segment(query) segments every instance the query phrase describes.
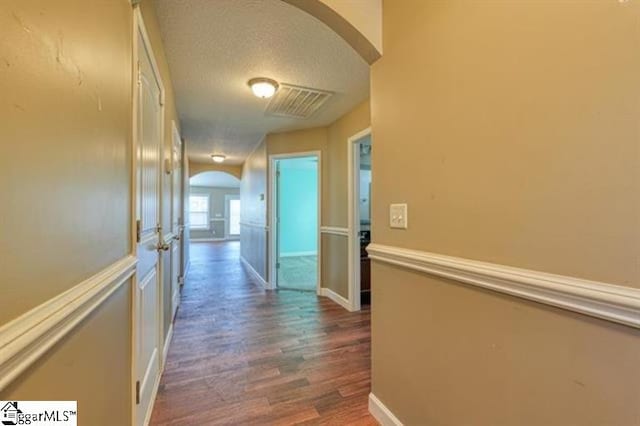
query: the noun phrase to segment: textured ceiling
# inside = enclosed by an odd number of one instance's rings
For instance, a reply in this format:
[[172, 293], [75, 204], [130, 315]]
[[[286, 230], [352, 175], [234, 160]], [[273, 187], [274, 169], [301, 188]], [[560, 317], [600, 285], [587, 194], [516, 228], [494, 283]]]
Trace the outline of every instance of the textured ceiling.
[[227, 188], [239, 188], [241, 182], [237, 178], [227, 173], [218, 171], [210, 171], [201, 173], [188, 179], [191, 186], [218, 187]]
[[[324, 24], [295, 7], [278, 0], [156, 0], [156, 7], [176, 97], [183, 135], [187, 139], [189, 158], [202, 162], [210, 161], [210, 153], [225, 153], [228, 164], [240, 164], [266, 133], [327, 125], [367, 98], [369, 90], [369, 68], [362, 58], [341, 38]], [[332, 91], [336, 94], [312, 117], [306, 120], [268, 116], [263, 112], [268, 102], [254, 97], [246, 83], [252, 77], [268, 77], [280, 82]]]

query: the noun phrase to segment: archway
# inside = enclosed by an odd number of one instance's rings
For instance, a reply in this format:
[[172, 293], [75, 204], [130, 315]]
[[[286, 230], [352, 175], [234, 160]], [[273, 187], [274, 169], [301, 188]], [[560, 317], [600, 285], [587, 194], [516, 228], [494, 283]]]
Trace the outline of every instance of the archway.
[[189, 238], [190, 242], [206, 242], [238, 240], [240, 235], [240, 180], [235, 176], [227, 172], [219, 171], [204, 171], [190, 177], [188, 194], [189, 204], [188, 212]]
[[382, 23], [381, 16], [382, 6], [381, 2], [371, 6], [375, 6], [371, 15], [374, 15], [373, 20], [370, 15], [364, 16], [346, 2], [340, 2], [325, 0], [281, 0], [308, 13], [325, 24], [341, 37], [370, 65], [379, 59], [382, 55]]

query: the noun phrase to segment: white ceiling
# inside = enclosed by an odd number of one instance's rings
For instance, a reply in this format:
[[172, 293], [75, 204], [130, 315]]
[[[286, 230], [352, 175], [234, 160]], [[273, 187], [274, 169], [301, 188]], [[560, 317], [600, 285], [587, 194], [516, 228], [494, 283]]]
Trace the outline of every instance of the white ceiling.
[[190, 178], [189, 181], [190, 186], [216, 187], [225, 188], [239, 188], [241, 182], [237, 178], [227, 173], [218, 171], [208, 171], [196, 175]]
[[[340, 36], [310, 15], [280, 0], [156, 0], [156, 7], [176, 97], [183, 135], [187, 140], [189, 157], [194, 161], [208, 162], [212, 153], [226, 154], [228, 164], [241, 164], [266, 133], [327, 125], [367, 98], [369, 93], [369, 66]], [[252, 77], [268, 77], [280, 82], [332, 91], [336, 94], [311, 118], [305, 120], [268, 116], [263, 112], [268, 102], [254, 97], [246, 84]]]

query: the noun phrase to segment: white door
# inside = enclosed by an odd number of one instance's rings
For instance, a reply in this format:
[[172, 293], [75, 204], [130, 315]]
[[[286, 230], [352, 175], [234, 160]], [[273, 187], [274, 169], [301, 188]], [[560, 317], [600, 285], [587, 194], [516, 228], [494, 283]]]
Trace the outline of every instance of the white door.
[[230, 239], [235, 239], [239, 238], [240, 234], [240, 205], [240, 195], [225, 195], [225, 232], [226, 234], [225, 238]]
[[161, 283], [158, 247], [161, 243], [160, 228], [160, 191], [162, 131], [161, 83], [155, 72], [142, 35], [139, 31], [137, 35], [138, 77], [136, 99], [136, 150], [137, 174], [136, 178], [137, 248], [138, 263], [137, 270], [137, 280], [134, 292], [134, 370], [136, 385], [135, 425], [146, 424], [156, 384], [160, 374]]
[[183, 228], [180, 224], [181, 220], [182, 178], [182, 146], [180, 135], [174, 122], [173, 125], [172, 148], [172, 232], [176, 237], [172, 245], [171, 252], [171, 307], [172, 319], [174, 318], [180, 301], [180, 286], [179, 282], [180, 268], [180, 246], [179, 241], [181, 241]]

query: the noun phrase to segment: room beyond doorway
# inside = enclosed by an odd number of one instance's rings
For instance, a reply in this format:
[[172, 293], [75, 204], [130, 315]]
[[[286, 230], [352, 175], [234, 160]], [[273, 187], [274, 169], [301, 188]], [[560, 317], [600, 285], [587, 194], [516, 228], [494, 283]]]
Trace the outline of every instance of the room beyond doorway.
[[271, 161], [273, 196], [271, 208], [274, 231], [272, 245], [274, 255], [272, 259], [273, 282], [276, 288], [318, 292], [319, 276], [319, 222], [320, 202], [319, 153], [301, 153], [272, 156]]
[[239, 179], [225, 172], [217, 171], [204, 171], [190, 178], [188, 199], [189, 209], [188, 219], [190, 240], [194, 242], [204, 242], [238, 240], [240, 236], [240, 183]]

